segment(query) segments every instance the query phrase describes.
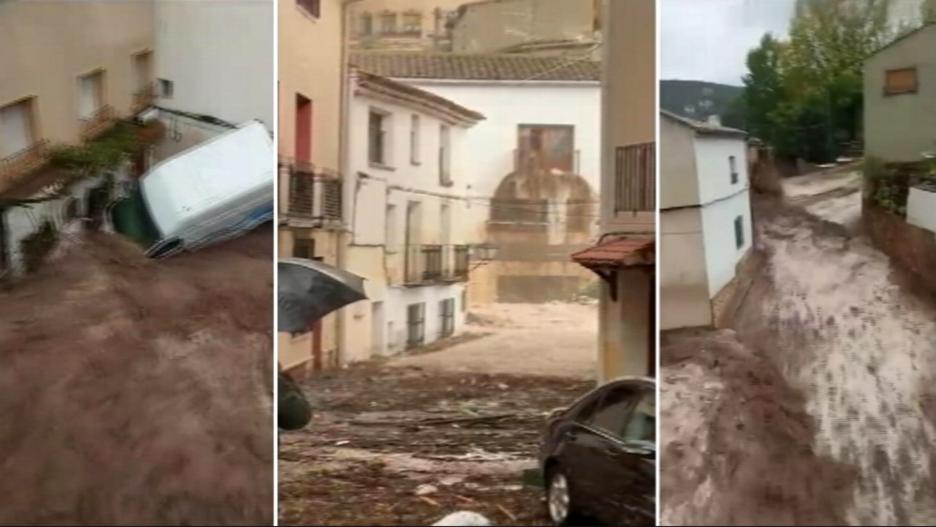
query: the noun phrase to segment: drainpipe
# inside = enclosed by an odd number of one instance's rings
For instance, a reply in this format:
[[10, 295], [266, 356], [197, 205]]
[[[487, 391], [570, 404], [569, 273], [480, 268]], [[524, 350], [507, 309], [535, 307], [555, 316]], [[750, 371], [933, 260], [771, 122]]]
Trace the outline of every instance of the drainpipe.
[[[350, 220], [351, 208], [351, 202], [349, 192], [353, 190], [350, 180], [350, 128], [349, 124], [351, 95], [349, 73], [349, 47], [351, 22], [350, 17], [351, 7], [362, 0], [341, 0], [341, 56], [340, 79], [341, 85], [339, 135], [339, 173], [342, 180], [342, 226], [337, 239], [337, 268], [346, 269], [348, 244], [346, 238], [351, 234], [345, 222]], [[348, 346], [346, 335], [347, 317], [347, 307], [337, 311], [337, 333], [338, 363], [342, 362]]]

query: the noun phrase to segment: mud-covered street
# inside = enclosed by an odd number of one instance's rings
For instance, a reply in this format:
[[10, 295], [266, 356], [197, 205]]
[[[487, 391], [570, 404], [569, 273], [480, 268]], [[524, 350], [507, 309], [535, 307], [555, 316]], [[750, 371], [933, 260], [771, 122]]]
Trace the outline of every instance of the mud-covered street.
[[272, 234], [268, 225], [242, 238], [162, 261], [148, 260], [136, 246], [116, 236], [103, 233], [63, 232], [63, 239], [43, 268], [0, 294], [0, 353], [5, 363], [0, 372], [0, 413], [6, 417], [0, 431], [0, 488], [4, 497], [0, 524], [264, 524], [273, 518], [272, 347]]
[[[495, 524], [542, 525], [548, 522], [540, 488], [524, 484], [523, 471], [536, 467], [536, 453], [547, 412], [565, 405], [594, 386], [589, 373], [594, 357], [595, 332], [582, 327], [580, 319], [589, 316], [596, 306], [553, 304], [545, 305], [492, 306], [473, 316], [465, 337], [419, 353], [386, 361], [373, 361], [308, 379], [302, 386], [315, 408], [311, 424], [299, 432], [280, 433], [280, 512], [281, 524], [374, 525], [429, 525], [453, 511], [468, 510], [483, 514]], [[566, 335], [562, 346], [544, 347], [543, 342]], [[522, 339], [520, 335], [538, 332], [541, 336]], [[565, 354], [567, 370], [561, 370], [561, 354]], [[512, 366], [514, 374], [502, 371]], [[538, 359], [536, 349], [544, 351]]]
[[[801, 523], [850, 524], [927, 524], [936, 520], [933, 443], [936, 438], [932, 363], [936, 355], [936, 303], [860, 233], [860, 189], [854, 176], [835, 174], [787, 184], [787, 204], [762, 198], [753, 204], [758, 222], [758, 248], [767, 261], [739, 310], [735, 325], [740, 341], [730, 332], [695, 343], [696, 348], [711, 348], [717, 338], [729, 338], [736, 352], [720, 358], [708, 351], [705, 359], [680, 360], [677, 344], [663, 351], [672, 360], [664, 369], [664, 424], [680, 399], [705, 398], [728, 407], [744, 402], [745, 413], [760, 411], [770, 434], [738, 424], [733, 434], [723, 433], [735, 416], [711, 415], [709, 422], [696, 423], [696, 428], [723, 441], [716, 445], [694, 442], [688, 450], [699, 448], [708, 465], [697, 491], [672, 480], [667, 498], [667, 470], [685, 468], [686, 460], [664, 462], [664, 522], [694, 520], [701, 523], [753, 521], [764, 524], [779, 519]], [[745, 500], [723, 499], [752, 468], [770, 476], [770, 484]], [[663, 432], [665, 460], [674, 441], [686, 449], [691, 427]], [[698, 507], [702, 499], [721, 504], [719, 510], [705, 511]], [[768, 443], [753, 449], [752, 434]], [[801, 470], [800, 463], [812, 464], [814, 470]]]

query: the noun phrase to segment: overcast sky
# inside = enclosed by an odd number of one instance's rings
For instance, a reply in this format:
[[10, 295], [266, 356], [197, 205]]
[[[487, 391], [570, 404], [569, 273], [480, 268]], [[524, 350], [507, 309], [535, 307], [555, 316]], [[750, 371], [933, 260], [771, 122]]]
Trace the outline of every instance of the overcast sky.
[[661, 14], [661, 78], [668, 79], [703, 80], [735, 85], [741, 85], [741, 78], [746, 72], [745, 60], [748, 50], [757, 46], [764, 33], [770, 32], [777, 36], [786, 36], [795, 0], [663, 0]]

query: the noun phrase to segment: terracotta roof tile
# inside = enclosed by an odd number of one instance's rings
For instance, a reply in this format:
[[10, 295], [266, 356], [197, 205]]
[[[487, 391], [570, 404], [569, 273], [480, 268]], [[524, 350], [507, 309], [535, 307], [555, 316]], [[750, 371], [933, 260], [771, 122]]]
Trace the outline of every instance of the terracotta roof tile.
[[429, 79], [487, 80], [518, 81], [522, 80], [541, 81], [600, 81], [600, 62], [582, 58], [531, 56], [510, 54], [469, 54], [401, 52], [356, 52], [351, 55], [350, 62], [363, 70], [374, 74], [392, 78]]
[[655, 241], [651, 238], [616, 238], [598, 244], [582, 251], [573, 254], [572, 259], [583, 266], [590, 267], [622, 267], [644, 265], [653, 265], [655, 261]]

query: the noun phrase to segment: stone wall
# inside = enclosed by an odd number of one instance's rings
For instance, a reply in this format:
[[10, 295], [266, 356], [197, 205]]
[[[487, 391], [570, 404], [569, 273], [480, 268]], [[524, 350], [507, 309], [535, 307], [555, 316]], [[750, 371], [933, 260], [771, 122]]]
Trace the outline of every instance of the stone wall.
[[907, 223], [902, 217], [877, 207], [869, 202], [865, 202], [863, 208], [863, 220], [866, 231], [876, 247], [891, 257], [897, 264], [917, 277], [929, 288], [936, 292], [936, 233]]

